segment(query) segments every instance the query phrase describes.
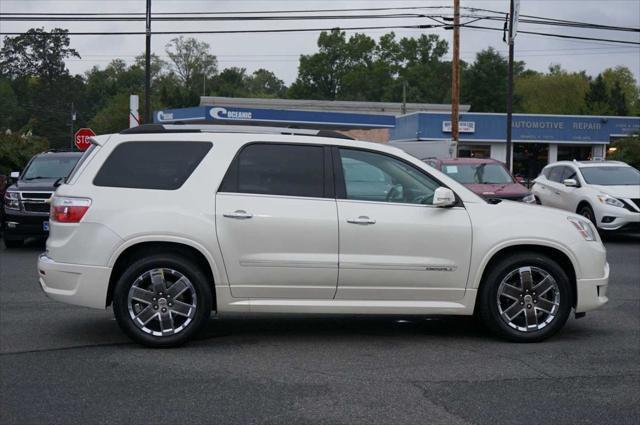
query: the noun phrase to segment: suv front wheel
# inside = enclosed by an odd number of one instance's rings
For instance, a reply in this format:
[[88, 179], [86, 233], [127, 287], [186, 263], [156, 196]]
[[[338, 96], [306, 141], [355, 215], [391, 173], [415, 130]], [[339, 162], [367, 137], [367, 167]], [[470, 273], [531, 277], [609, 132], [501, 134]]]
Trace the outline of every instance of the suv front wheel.
[[151, 347], [167, 347], [181, 345], [193, 337], [206, 323], [210, 315], [212, 304], [211, 284], [198, 266], [185, 258], [168, 254], [158, 254], [135, 261], [119, 278], [114, 289], [113, 302], [114, 315], [119, 325], [125, 333], [135, 341]]
[[561, 329], [569, 316], [572, 304], [572, 293], [569, 278], [559, 264], [547, 256], [534, 252], [526, 252], [508, 256], [494, 265], [487, 275], [479, 294], [479, 315], [490, 330], [499, 336], [514, 342], [537, 342], [548, 338]]

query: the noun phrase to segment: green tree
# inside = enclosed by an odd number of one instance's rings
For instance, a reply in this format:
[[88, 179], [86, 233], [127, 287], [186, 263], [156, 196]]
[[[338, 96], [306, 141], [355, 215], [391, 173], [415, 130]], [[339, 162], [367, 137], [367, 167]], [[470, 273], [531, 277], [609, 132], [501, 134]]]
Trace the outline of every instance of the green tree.
[[68, 71], [64, 62], [65, 58], [74, 57], [81, 58], [75, 49], [69, 48], [70, 41], [67, 30], [55, 28], [48, 33], [42, 28], [29, 30], [24, 34], [13, 37], [4, 37], [3, 46], [0, 50], [0, 73], [11, 78], [16, 78], [30, 76], [37, 76], [48, 82], [50, 82], [63, 75], [68, 75]]
[[3, 131], [8, 128], [11, 129], [16, 113], [19, 114], [18, 108], [19, 103], [11, 85], [11, 81], [7, 79], [0, 79], [0, 131]]
[[593, 115], [614, 115], [614, 111], [611, 105], [611, 101], [602, 73], [596, 77], [596, 79], [590, 83], [589, 90], [585, 96], [585, 113]]
[[[472, 111], [483, 112], [505, 112], [507, 96], [508, 62], [499, 52], [491, 47], [478, 53], [477, 53], [474, 63], [470, 65], [462, 75], [461, 82], [461, 97], [463, 103], [470, 103]], [[524, 72], [525, 63], [517, 60], [514, 64], [514, 78]]]
[[586, 107], [585, 100], [586, 94], [589, 89], [589, 78], [584, 72], [570, 73], [557, 66], [551, 66], [548, 73], [540, 73], [525, 71], [514, 82], [514, 92], [518, 99], [515, 109], [517, 112], [547, 114], [582, 114]]
[[231, 67], [225, 69], [213, 79], [214, 88], [213, 89], [214, 93], [219, 96], [230, 97], [248, 97], [250, 92], [248, 85], [249, 78], [246, 74], [246, 68]]
[[[606, 86], [614, 109], [617, 115], [640, 115], [640, 88], [631, 70], [624, 66], [616, 66], [618, 67], [605, 69], [601, 74]], [[622, 107], [620, 97], [624, 96], [624, 107]]]
[[10, 172], [22, 170], [32, 156], [47, 149], [48, 145], [46, 140], [40, 137], [34, 136], [29, 134], [25, 135], [20, 133], [2, 132], [0, 135], [0, 175], [8, 175]]
[[248, 88], [252, 96], [259, 97], [269, 97], [280, 98], [285, 96], [287, 88], [284, 82], [278, 78], [273, 72], [262, 68], [260, 68], [252, 73], [247, 82]]
[[172, 40], [166, 46], [165, 50], [170, 59], [173, 70], [182, 82], [185, 88], [192, 91], [199, 87], [203, 77], [208, 78], [214, 76], [217, 72], [217, 60], [215, 56], [210, 53], [210, 46], [208, 43], [199, 41], [194, 38], [185, 38], [181, 36]]

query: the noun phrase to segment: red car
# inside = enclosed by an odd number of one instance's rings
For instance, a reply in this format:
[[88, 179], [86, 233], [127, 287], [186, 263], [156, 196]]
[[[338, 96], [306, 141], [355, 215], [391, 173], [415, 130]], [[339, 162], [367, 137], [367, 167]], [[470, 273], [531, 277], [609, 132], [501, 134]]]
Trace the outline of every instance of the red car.
[[524, 186], [518, 183], [502, 162], [493, 159], [479, 158], [458, 158], [456, 159], [423, 159], [423, 161], [446, 174], [476, 193], [486, 199], [500, 199], [532, 203], [536, 203], [535, 196]]

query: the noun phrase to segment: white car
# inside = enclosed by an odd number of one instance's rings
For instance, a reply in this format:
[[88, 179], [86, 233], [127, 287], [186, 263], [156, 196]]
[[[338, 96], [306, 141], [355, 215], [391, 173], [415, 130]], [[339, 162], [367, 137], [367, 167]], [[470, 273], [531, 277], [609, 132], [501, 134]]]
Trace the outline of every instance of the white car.
[[605, 250], [593, 225], [579, 215], [507, 201], [490, 204], [446, 175], [398, 149], [384, 145], [322, 136], [325, 132], [286, 129], [214, 126], [150, 125], [96, 138], [71, 175], [56, 191], [51, 207], [51, 228], [46, 252], [38, 258], [39, 284], [48, 296], [62, 302], [103, 309], [111, 305], [119, 325], [132, 339], [150, 346], [175, 346], [189, 340], [214, 313], [296, 313], [426, 315], [471, 315], [475, 313], [497, 334], [512, 341], [540, 341], [560, 330], [573, 308], [579, 316], [606, 303], [609, 271]]
[[622, 162], [614, 161], [561, 161], [546, 166], [535, 180], [532, 190], [538, 201], [543, 205], [578, 213], [587, 218], [601, 230], [627, 230], [640, 229], [640, 171]]

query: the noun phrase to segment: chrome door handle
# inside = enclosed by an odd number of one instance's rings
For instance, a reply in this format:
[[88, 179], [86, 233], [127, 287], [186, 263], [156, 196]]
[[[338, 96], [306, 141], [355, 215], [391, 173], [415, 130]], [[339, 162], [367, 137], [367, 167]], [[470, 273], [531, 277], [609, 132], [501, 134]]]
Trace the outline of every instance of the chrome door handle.
[[352, 224], [367, 225], [371, 225], [376, 223], [376, 220], [370, 218], [366, 216], [360, 216], [357, 218], [347, 219], [347, 222]]
[[243, 210], [235, 210], [237, 211], [223, 213], [223, 216], [228, 218], [241, 219], [249, 219], [253, 217], [253, 215]]

